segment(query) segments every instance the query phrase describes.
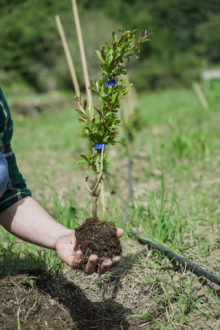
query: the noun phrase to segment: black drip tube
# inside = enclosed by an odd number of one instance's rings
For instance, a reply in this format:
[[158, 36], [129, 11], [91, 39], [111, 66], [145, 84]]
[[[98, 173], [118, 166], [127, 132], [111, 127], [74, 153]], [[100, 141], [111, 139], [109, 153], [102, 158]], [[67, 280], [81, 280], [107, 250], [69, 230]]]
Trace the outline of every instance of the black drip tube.
[[139, 241], [143, 243], [148, 245], [151, 248], [158, 250], [163, 253], [171, 260], [176, 260], [181, 264], [187, 269], [191, 271], [198, 276], [202, 276], [217, 284], [218, 285], [220, 285], [220, 278], [217, 276], [207, 271], [203, 268], [198, 265], [195, 264], [189, 260], [184, 258], [165, 247], [150, 241], [141, 235], [137, 233], [134, 229], [131, 229], [131, 233], [137, 237]]

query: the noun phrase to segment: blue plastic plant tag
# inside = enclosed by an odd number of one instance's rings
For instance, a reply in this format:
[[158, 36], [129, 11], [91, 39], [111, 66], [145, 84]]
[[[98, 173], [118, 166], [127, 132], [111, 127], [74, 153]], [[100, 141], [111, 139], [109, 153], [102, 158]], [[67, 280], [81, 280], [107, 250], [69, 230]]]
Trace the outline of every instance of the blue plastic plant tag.
[[116, 84], [116, 80], [114, 79], [112, 80], [106, 81], [106, 87], [112, 87]]
[[97, 143], [99, 144], [95, 144], [94, 149], [97, 150], [101, 150], [105, 148], [105, 143]]

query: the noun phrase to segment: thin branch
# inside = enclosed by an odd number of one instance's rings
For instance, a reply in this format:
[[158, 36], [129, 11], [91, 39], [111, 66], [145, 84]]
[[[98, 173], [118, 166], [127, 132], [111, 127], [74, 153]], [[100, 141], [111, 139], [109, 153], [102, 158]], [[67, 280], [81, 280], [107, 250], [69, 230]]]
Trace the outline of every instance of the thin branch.
[[100, 171], [98, 176], [97, 181], [93, 189], [92, 194], [96, 194], [95, 193], [102, 179], [103, 175], [103, 171], [104, 157], [104, 147], [101, 151], [101, 160]]
[[89, 186], [88, 179], [89, 179], [89, 175], [88, 177], [87, 175], [85, 179], [87, 188], [90, 194], [92, 194], [92, 190]]

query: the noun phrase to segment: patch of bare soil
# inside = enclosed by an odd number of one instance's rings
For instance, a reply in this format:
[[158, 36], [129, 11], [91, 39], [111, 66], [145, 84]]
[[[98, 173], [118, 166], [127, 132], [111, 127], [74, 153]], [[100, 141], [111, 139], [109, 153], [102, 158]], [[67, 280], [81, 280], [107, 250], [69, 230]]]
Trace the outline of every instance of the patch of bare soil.
[[17, 329], [19, 322], [21, 329], [62, 329], [63, 327], [66, 329], [79, 329], [73, 322], [71, 317], [68, 313], [58, 301], [54, 299], [43, 290], [38, 292], [36, 281], [40, 281], [43, 283], [50, 283], [50, 279], [39, 274], [32, 279], [35, 287], [35, 293], [28, 283], [28, 278], [31, 278], [27, 275], [9, 276], [0, 281], [0, 298], [1, 302], [0, 313], [0, 329]]
[[[126, 321], [125, 317], [129, 310], [118, 303], [111, 300], [100, 300], [92, 301], [82, 289], [72, 281], [68, 280], [64, 277], [52, 278], [46, 274], [39, 273], [32, 276], [30, 274], [13, 276], [9, 276], [0, 281], [0, 297], [1, 301], [0, 310], [0, 328], [11, 330], [17, 329], [19, 323], [21, 329], [66, 329], [78, 330], [99, 329], [136, 329], [136, 325], [140, 324], [140, 321], [133, 322], [134, 328], [130, 327], [130, 323]], [[30, 280], [33, 280], [34, 289], [29, 285]]]
[[[73, 271], [69, 269], [65, 274], [53, 278], [41, 271], [29, 272], [3, 278], [0, 282], [0, 329], [16, 329], [19, 321], [22, 329], [71, 329], [86, 330], [90, 329], [113, 330], [159, 329], [158, 323], [164, 324], [171, 329], [219, 329], [220, 311], [214, 297], [220, 296], [219, 288], [212, 284], [200, 280], [194, 275], [166, 262], [151, 251], [136, 242], [126, 242], [127, 254], [123, 256], [121, 264], [111, 275], [107, 274], [101, 277], [97, 275], [87, 276], [80, 271]], [[144, 317], [138, 318], [138, 314]], [[214, 292], [212, 297], [210, 291]]]

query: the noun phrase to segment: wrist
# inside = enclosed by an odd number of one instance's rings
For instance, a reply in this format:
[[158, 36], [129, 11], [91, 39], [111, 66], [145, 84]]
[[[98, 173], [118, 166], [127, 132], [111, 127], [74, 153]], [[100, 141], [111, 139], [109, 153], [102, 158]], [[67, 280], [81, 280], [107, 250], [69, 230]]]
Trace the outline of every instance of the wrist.
[[76, 233], [75, 232], [75, 231], [66, 227], [63, 226], [62, 230], [60, 230], [51, 237], [50, 244], [49, 248], [50, 248], [54, 250], [56, 250], [57, 244], [61, 239], [62, 241], [62, 238], [68, 235]]

